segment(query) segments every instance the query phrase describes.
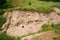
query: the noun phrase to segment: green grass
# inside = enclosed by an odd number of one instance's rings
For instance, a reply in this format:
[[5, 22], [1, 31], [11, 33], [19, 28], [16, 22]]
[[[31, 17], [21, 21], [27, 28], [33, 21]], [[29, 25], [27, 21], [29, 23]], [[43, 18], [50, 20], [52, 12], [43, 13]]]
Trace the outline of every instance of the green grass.
[[58, 33], [60, 36], [60, 24], [56, 24], [58, 25], [55, 25], [54, 29], [56, 33]]
[[53, 40], [60, 40], [60, 36], [56, 36], [58, 37], [54, 37]]
[[43, 12], [48, 12], [52, 11], [52, 7], [57, 6], [55, 7], [60, 7], [60, 2], [56, 2], [48, 1], [50, 2], [45, 1], [35, 0], [17, 0], [13, 1], [9, 0], [6, 2], [13, 5], [13, 8], [16, 7], [23, 9], [31, 10], [29, 9], [37, 10]]
[[4, 33], [0, 35], [0, 40], [21, 40], [20, 37], [12, 37], [8, 35], [5, 33]]
[[53, 24], [44, 24], [42, 27], [42, 31], [47, 31], [55, 29], [53, 28], [55, 27], [51, 25]]
[[6, 21], [7, 21], [5, 17], [3, 17], [3, 15], [5, 11], [1, 9], [0, 10], [0, 30], [2, 26]]
[[3, 17], [4, 11], [5, 13], [4, 9], [0, 9], [0, 32], [2, 29], [3, 24], [7, 21], [5, 17]]
[[56, 13], [59, 15], [60, 17], [60, 13]]
[[42, 27], [42, 31], [46, 31], [53, 30], [60, 35], [60, 23], [58, 24], [44, 24]]
[[0, 30], [1, 32], [2, 25], [7, 21], [5, 17], [3, 17], [3, 14], [6, 12], [4, 10], [6, 9], [1, 9], [0, 7]]
[[6, 22], [6, 18], [5, 18], [2, 16], [0, 16], [0, 29], [5, 22]]

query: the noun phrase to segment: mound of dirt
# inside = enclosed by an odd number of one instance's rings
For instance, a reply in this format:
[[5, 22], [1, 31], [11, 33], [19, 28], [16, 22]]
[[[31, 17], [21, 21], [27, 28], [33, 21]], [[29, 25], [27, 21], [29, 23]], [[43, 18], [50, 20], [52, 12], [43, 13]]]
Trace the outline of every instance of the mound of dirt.
[[30, 34], [30, 33], [34, 33], [40, 31], [41, 31], [42, 27], [42, 25], [46, 24], [51, 23], [57, 24], [60, 23], [60, 16], [58, 15], [57, 14], [58, 11], [59, 13], [60, 9], [56, 8], [52, 8], [54, 9], [54, 11], [47, 14], [45, 13], [41, 13], [34, 11], [36, 12], [30, 11], [26, 11], [18, 10], [14, 10], [6, 12], [4, 16], [8, 19], [7, 20], [6, 24], [3, 25], [4, 28], [4, 26], [9, 24], [9, 26], [7, 27], [9, 27], [7, 31], [7, 34], [11, 36], [15, 36], [18, 37], [19, 35], [19, 37]]

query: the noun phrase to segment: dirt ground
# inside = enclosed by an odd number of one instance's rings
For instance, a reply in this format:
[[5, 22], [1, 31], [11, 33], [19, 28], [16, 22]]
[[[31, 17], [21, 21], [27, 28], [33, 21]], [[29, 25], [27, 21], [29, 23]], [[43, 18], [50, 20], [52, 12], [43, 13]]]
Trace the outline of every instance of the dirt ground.
[[[9, 11], [5, 13], [5, 15], [4, 15], [7, 18], [7, 22], [3, 25], [3, 28], [5, 25], [9, 24], [9, 28], [8, 28], [7, 33], [8, 35], [10, 35], [10, 36], [16, 36], [17, 38], [19, 35], [20, 37], [24, 35], [26, 35], [30, 33], [34, 33], [35, 32], [41, 31], [42, 28], [42, 25], [47, 24], [47, 23], [55, 23], [55, 24], [60, 23], [60, 16], [59, 15], [57, 15], [58, 12], [60, 12], [60, 9], [55, 7], [53, 8], [54, 10], [53, 12], [50, 12], [50, 13], [46, 14], [45, 13], [40, 13], [35, 11], [35, 12], [32, 12], [32, 11], [21, 11], [21, 10], [13, 10], [13, 11]], [[44, 35], [47, 35], [47, 38], [51, 33], [48, 32], [43, 34], [43, 37]], [[49, 34], [48, 33], [49, 33]], [[47, 34], [48, 34], [48, 35]], [[41, 36], [42, 37], [42, 36]]]

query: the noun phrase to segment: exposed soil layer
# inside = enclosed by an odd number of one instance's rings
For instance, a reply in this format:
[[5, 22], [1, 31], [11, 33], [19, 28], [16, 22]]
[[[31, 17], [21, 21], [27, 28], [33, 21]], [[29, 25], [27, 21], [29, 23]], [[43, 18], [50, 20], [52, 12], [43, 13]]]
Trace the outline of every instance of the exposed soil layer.
[[[20, 36], [20, 37], [25, 35], [29, 35], [28, 34], [36, 32], [41, 31], [42, 27], [42, 25], [49, 23], [53, 23], [56, 24], [60, 23], [60, 17], [57, 13], [59, 12], [60, 14], [60, 9], [59, 9], [55, 7], [54, 8], [53, 7], [54, 11], [47, 14], [45, 13], [41, 13], [34, 11], [36, 12], [32, 11], [34, 12], [30, 11], [26, 11], [16, 10], [8, 11], [3, 15], [7, 18], [7, 22], [2, 26], [4, 27], [9, 24], [9, 26], [7, 27], [9, 27], [7, 31], [7, 34], [11, 36], [16, 36], [16, 37]], [[43, 33], [43, 35], [44, 35], [44, 34]]]

